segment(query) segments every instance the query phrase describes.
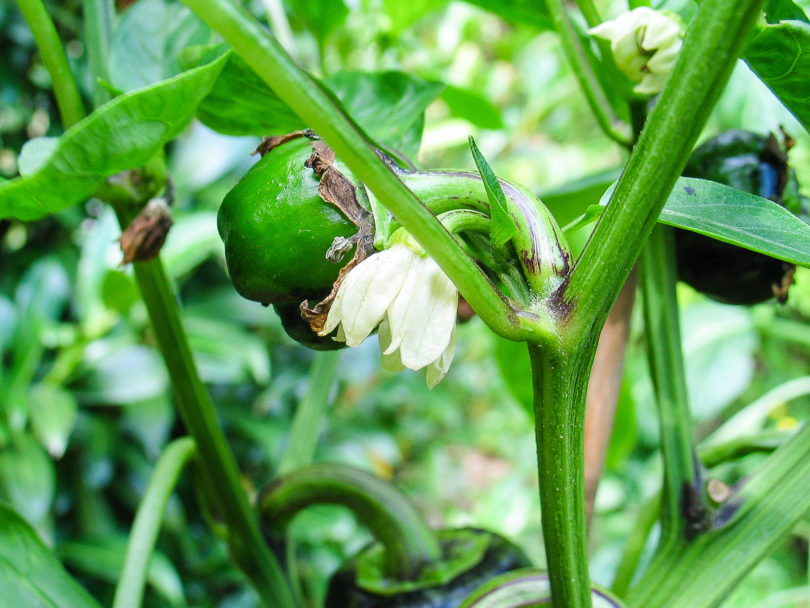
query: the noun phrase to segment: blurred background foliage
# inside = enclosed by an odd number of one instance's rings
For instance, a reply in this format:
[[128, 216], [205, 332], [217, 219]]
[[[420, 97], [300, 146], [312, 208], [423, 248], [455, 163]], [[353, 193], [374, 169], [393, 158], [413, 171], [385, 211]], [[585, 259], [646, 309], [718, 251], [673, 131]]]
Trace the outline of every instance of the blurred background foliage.
[[[172, 408], [169, 383], [129, 268], [119, 268], [118, 227], [110, 210], [93, 200], [35, 223], [0, 221], [0, 496], [33, 524], [65, 564], [105, 604], [110, 603], [132, 517], [156, 458], [169, 439], [184, 434]], [[268, 21], [295, 59], [320, 78], [342, 70], [397, 70], [446, 85], [427, 111], [419, 163], [430, 168], [472, 168], [466, 139], [471, 133], [498, 174], [553, 198], [562, 186], [593, 173], [618, 171], [625, 154], [599, 131], [541, 14], [516, 1], [506, 20], [470, 3], [421, 0], [252, 0], [250, 10]], [[475, 319], [460, 327], [458, 353], [446, 380], [429, 392], [420, 373], [390, 374], [380, 370], [375, 339], [341, 354], [315, 460], [350, 462], [396, 482], [417, 502], [433, 526], [478, 525], [500, 531], [523, 545], [538, 565], [543, 564], [527, 361], [522, 346], [501, 341]], [[249, 488], [258, 489], [275, 475], [295, 409], [306, 391], [313, 353], [288, 340], [272, 310], [240, 298], [229, 284], [215, 222], [219, 201], [252, 163], [257, 138], [223, 136], [196, 122], [167, 151], [175, 192], [173, 227], [163, 257], [181, 299], [185, 323], [201, 374], [210, 387]], [[681, 285], [682, 328], [695, 433], [704, 438], [725, 419], [747, 410], [734, 432], [795, 428], [810, 411], [810, 273], [801, 269], [788, 303], [742, 308], [714, 304]], [[645, 357], [643, 328], [639, 314], [634, 320], [616, 423], [592, 526], [592, 576], [609, 585], [626, 539], [645, 504], [655, 498], [661, 474], [656, 421]], [[254, 606], [256, 602], [201, 514], [188, 478], [172, 500], [150, 574], [145, 606]], [[47, 74], [24, 22], [11, 2], [0, 3], [0, 154], [0, 179], [15, 176], [20, 148], [28, 138], [61, 133]], [[126, 89], [178, 72], [177, 53], [186, 45], [213, 41], [213, 35], [180, 5], [166, 0], [119, 1], [119, 25], [112, 42], [111, 86]], [[741, 62], [705, 131], [704, 138], [731, 127], [776, 132], [782, 125], [797, 141], [790, 160], [810, 196], [810, 137]], [[345, 510], [319, 507], [300, 516], [294, 526], [301, 583], [315, 606], [326, 576], [370, 538]], [[805, 521], [789, 541], [751, 573], [725, 606], [810, 606], [807, 554], [810, 521]], [[47, 3], [87, 99], [93, 96], [82, 35], [81, 1]], [[731, 484], [748, 474], [763, 457], [755, 454], [715, 468], [711, 474]], [[695, 4], [684, 0], [662, 3], [688, 19]], [[597, 2], [607, 18], [625, 9], [622, 2]], [[147, 49], [156, 59], [140, 71], [133, 61]]]

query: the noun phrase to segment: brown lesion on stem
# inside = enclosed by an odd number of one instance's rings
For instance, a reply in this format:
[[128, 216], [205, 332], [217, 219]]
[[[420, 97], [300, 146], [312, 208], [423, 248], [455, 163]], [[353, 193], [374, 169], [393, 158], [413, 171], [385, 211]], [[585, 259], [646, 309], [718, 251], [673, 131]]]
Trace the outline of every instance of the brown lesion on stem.
[[614, 424], [615, 413], [620, 391], [625, 350], [629, 335], [630, 321], [635, 295], [638, 273], [634, 270], [625, 284], [608, 316], [601, 333], [591, 373], [586, 400], [585, 433], [585, 484], [587, 518], [589, 522], [593, 514], [594, 501]]
[[311, 309], [308, 301], [304, 300], [300, 305], [301, 315], [307, 321], [314, 332], [318, 333], [323, 330], [329, 310], [337, 294], [340, 285], [349, 271], [374, 252], [374, 227], [372, 214], [358, 203], [356, 186], [334, 166], [335, 153], [324, 141], [316, 141], [313, 145], [313, 153], [306, 163], [320, 179], [318, 190], [319, 195], [323, 200], [336, 206], [351, 221], [357, 226], [359, 232], [348, 238], [336, 237], [326, 255], [329, 260], [335, 263], [340, 262], [351, 247], [355, 246], [354, 257], [341, 269], [329, 295]]

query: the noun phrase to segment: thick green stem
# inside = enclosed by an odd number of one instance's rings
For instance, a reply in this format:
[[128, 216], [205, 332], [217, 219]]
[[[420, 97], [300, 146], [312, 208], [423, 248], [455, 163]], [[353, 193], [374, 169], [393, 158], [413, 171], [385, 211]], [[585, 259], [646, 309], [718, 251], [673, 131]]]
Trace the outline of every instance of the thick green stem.
[[413, 236], [436, 261], [483, 320], [498, 334], [511, 339], [522, 340], [535, 338], [545, 330], [538, 327], [534, 315], [518, 313], [498, 292], [476, 263], [444, 228], [432, 214], [378, 156], [358, 127], [334, 104], [326, 92], [307, 74], [296, 66], [271, 35], [247, 12], [231, 0], [183, 0], [199, 17], [217, 31], [275, 92], [287, 104], [332, 147], [336, 154]]
[[316, 352], [310, 372], [307, 390], [296, 411], [289, 437], [288, 446], [279, 465], [279, 474], [284, 475], [300, 467], [308, 465], [312, 462], [325, 413], [329, 403], [329, 394], [334, 382], [339, 356], [339, 351]]
[[[612, 112], [610, 103], [600, 83], [589, 62], [579, 34], [571, 21], [563, 0], [547, 0], [546, 4], [555, 27], [560, 37], [562, 49], [594, 115], [599, 125], [606, 134], [620, 144], [629, 146], [631, 142], [629, 128], [620, 121]], [[592, 13], [590, 18], [595, 18]]]
[[228, 542], [232, 558], [249, 579], [264, 602], [269, 606], [284, 608], [295, 606], [288, 583], [260, 532], [255, 514], [249, 503], [235, 460], [220, 426], [209, 394], [199, 377], [182, 324], [176, 299], [160, 259], [134, 264], [135, 273], [142, 297], [146, 305], [157, 341], [172, 380], [176, 403], [183, 422], [196, 443], [208, 497], [216, 495], [219, 512], [228, 530]]
[[561, 296], [571, 311], [571, 322], [580, 337], [594, 334], [601, 325], [633, 266], [713, 106], [723, 89], [751, 29], [760, 15], [763, 0], [703, 0], [684, 41], [683, 49], [670, 78], [649, 117], [611, 200], [571, 273], [570, 279]]
[[587, 544], [584, 479], [584, 413], [588, 374], [596, 348], [596, 336], [580, 345], [569, 349], [555, 348], [551, 345], [540, 347], [530, 343], [529, 348], [533, 377], [535, 422], [543, 533], [554, 608], [589, 608], [591, 604]]
[[68, 128], [82, 119], [85, 115], [85, 110], [81, 98], [55, 27], [41, 0], [17, 0], [18, 5], [34, 37], [42, 59], [51, 77], [53, 87], [64, 128]]
[[96, 108], [110, 99], [110, 93], [100, 84], [100, 79], [109, 82], [111, 81], [109, 68], [110, 44], [112, 33], [112, 26], [115, 10], [112, 0], [82, 0], [84, 19], [85, 42], [90, 70], [94, 77], [93, 88], [93, 104]]
[[639, 265], [649, 364], [659, 416], [660, 439], [664, 465], [664, 479], [661, 512], [661, 545], [683, 536], [686, 523], [683, 513], [685, 486], [691, 487], [691, 496], [700, 496], [701, 492], [695, 468], [695, 459], [679, 324], [679, 313], [675, 288], [677, 279], [672, 228], [658, 225], [654, 230], [641, 256]]
[[274, 483], [263, 492], [259, 502], [259, 508], [263, 521], [273, 529], [280, 531], [302, 510], [316, 504], [337, 504], [349, 508], [363, 525], [367, 526], [375, 538], [384, 545], [389, 574], [402, 581], [413, 577], [425, 563], [435, 562], [441, 555], [441, 549], [435, 535], [428, 527], [412, 503], [393, 486], [361, 470], [344, 465], [318, 464], [296, 470]]
[[123, 567], [116, 589], [112, 608], [138, 608], [141, 604], [149, 562], [161, 525], [165, 508], [181, 472], [195, 452], [195, 444], [191, 438], [186, 437], [176, 440], [168, 445], [156, 464], [143, 498], [140, 504], [131, 530]]

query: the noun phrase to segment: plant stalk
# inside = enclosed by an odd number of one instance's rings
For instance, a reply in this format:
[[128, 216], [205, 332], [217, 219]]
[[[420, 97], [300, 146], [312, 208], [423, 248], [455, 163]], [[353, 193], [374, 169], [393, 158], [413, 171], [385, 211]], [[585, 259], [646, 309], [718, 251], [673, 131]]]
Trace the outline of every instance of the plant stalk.
[[158, 461], [151, 476], [145, 493], [138, 508], [130, 534], [122, 572], [117, 584], [112, 608], [138, 608], [141, 604], [149, 563], [160, 528], [167, 503], [183, 469], [195, 452], [195, 445], [193, 439], [185, 437], [174, 441], [166, 447]]
[[267, 606], [286, 608], [296, 606], [288, 582], [261, 535], [256, 516], [248, 501], [236, 462], [217, 419], [216, 412], [208, 392], [199, 377], [182, 324], [176, 299], [161, 261], [157, 259], [147, 262], [134, 263], [134, 267], [138, 285], [147, 308], [155, 335], [172, 381], [177, 407], [185, 426], [196, 442], [207, 495], [217, 497], [217, 505], [228, 532], [228, 544], [233, 560], [248, 578]]
[[[547, 0], [546, 4], [555, 27], [560, 37], [562, 49], [569, 63], [575, 77], [583, 91], [589, 106], [600, 127], [611, 139], [624, 146], [629, 146], [631, 142], [629, 127], [623, 123], [612, 111], [611, 105], [588, 59], [580, 37], [568, 14], [564, 0]], [[588, 16], [592, 19], [596, 19], [595, 12], [588, 11]]]
[[260, 495], [259, 508], [263, 521], [272, 529], [281, 532], [301, 510], [316, 504], [335, 504], [347, 507], [385, 548], [387, 573], [401, 580], [405, 580], [417, 574], [424, 564], [437, 561], [441, 556], [441, 549], [435, 534], [430, 530], [415, 507], [398, 489], [366, 472], [346, 465], [318, 464], [298, 469], [273, 483]]
[[17, 0], [18, 5], [33, 35], [43, 61], [50, 75], [62, 122], [65, 130], [85, 117], [85, 110], [63, 48], [54, 24], [47, 12], [42, 0]]
[[312, 462], [322, 424], [322, 420], [329, 404], [329, 393], [334, 383], [340, 351], [326, 351], [316, 353], [310, 370], [307, 390], [296, 410], [289, 436], [288, 445], [277, 470], [280, 475], [284, 475], [300, 467], [308, 465]]
[[567, 351], [548, 345], [540, 346], [528, 343], [533, 379], [535, 424], [543, 534], [554, 608], [590, 608], [592, 602], [588, 568], [584, 476], [584, 413], [588, 374], [596, 348], [596, 336], [582, 344], [580, 348]]
[[683, 508], [686, 485], [694, 490], [689, 496], [699, 497], [702, 493], [695, 465], [695, 455], [681, 342], [678, 305], [675, 289], [677, 279], [672, 228], [660, 225], [655, 227], [641, 255], [639, 264], [649, 364], [659, 416], [660, 439], [664, 466], [664, 477], [661, 507], [661, 545], [683, 538], [688, 523], [684, 518]]

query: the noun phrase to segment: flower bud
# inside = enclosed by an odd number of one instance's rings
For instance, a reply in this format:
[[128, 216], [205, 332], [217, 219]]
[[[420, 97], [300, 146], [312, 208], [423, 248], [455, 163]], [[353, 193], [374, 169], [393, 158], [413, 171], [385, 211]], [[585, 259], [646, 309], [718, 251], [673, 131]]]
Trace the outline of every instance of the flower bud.
[[590, 29], [589, 34], [610, 41], [611, 49], [618, 68], [635, 84], [634, 91], [640, 94], [655, 94], [661, 91], [666, 79], [673, 67], [682, 44], [683, 26], [679, 18], [645, 7], [639, 7], [631, 11], [624, 13], [617, 18]]

